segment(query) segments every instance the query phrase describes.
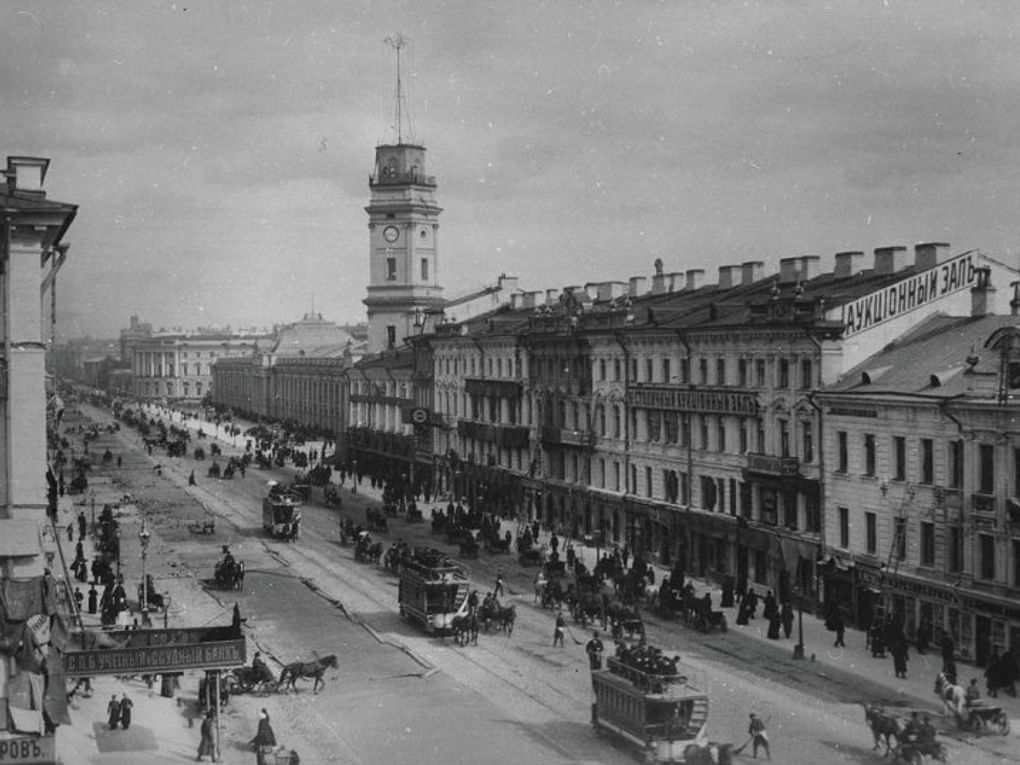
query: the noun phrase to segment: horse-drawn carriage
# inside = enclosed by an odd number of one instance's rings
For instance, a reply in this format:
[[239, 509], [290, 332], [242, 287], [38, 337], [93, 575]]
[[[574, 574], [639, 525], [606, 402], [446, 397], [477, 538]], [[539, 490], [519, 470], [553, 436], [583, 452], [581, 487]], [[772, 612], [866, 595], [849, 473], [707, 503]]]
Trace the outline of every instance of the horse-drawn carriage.
[[383, 546], [382, 542], [374, 542], [371, 537], [368, 531], [363, 531], [359, 533], [357, 541], [355, 543], [354, 556], [355, 562], [370, 562], [379, 565], [383, 552]]
[[342, 507], [342, 501], [339, 489], [335, 484], [327, 483], [324, 488], [324, 502], [330, 507], [338, 508]]
[[251, 693], [258, 695], [264, 695], [277, 689], [278, 681], [266, 665], [259, 666], [245, 666], [234, 668], [225, 680], [230, 694]]
[[1000, 706], [990, 705], [979, 699], [968, 699], [967, 694], [963, 687], [952, 682], [943, 671], [936, 676], [934, 691], [942, 702], [947, 713], [953, 716], [959, 729], [979, 733], [995, 730], [1004, 736], [1010, 733], [1010, 721], [1007, 712]]
[[214, 582], [218, 589], [224, 589], [239, 590], [243, 588], [243, 583], [245, 572], [244, 563], [240, 561], [235, 560], [226, 548], [223, 549], [225, 553], [224, 558], [217, 562], [214, 569]]
[[366, 509], [366, 525], [369, 531], [380, 531], [384, 532], [388, 531], [388, 521], [384, 512], [378, 508], [371, 507]]
[[[874, 738], [874, 749], [879, 749], [884, 743], [885, 749], [883, 757], [892, 756], [894, 762], [902, 760], [913, 765], [923, 765], [925, 758], [932, 758], [943, 763], [949, 763], [948, 752], [945, 746], [936, 739], [934, 727], [928, 727], [927, 735], [917, 727], [911, 730], [911, 723], [906, 722], [912, 716], [910, 710], [899, 709], [896, 713], [889, 712], [881, 703], [872, 704], [864, 703], [865, 718]], [[926, 728], [926, 724], [919, 728]]]

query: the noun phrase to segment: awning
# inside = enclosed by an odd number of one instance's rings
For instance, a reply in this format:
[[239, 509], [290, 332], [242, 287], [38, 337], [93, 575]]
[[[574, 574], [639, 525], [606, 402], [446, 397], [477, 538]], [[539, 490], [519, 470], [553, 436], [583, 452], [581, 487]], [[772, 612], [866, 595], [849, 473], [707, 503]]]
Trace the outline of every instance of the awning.
[[836, 570], [843, 571], [848, 571], [853, 568], [855, 564], [852, 560], [846, 560], [831, 553], [820, 558], [816, 562], [817, 566], [822, 567], [832, 565]]

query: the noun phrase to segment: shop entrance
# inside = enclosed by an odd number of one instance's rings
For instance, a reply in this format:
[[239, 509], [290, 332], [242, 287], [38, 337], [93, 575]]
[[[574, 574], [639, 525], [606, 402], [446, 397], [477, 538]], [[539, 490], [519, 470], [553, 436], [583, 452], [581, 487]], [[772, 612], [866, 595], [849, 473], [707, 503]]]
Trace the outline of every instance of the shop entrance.
[[977, 667], [984, 667], [987, 665], [990, 653], [991, 635], [991, 620], [987, 617], [979, 615], [975, 617], [975, 663]]

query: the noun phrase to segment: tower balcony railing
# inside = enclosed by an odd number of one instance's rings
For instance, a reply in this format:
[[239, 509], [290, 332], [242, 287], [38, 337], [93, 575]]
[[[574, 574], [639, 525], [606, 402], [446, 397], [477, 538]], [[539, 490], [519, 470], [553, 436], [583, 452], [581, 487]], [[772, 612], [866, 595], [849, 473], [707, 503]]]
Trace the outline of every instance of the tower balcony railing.
[[412, 171], [405, 171], [403, 172], [396, 172], [379, 175], [370, 175], [369, 180], [370, 188], [380, 186], [404, 185], [409, 184], [436, 188], [436, 183], [435, 176], [425, 175]]

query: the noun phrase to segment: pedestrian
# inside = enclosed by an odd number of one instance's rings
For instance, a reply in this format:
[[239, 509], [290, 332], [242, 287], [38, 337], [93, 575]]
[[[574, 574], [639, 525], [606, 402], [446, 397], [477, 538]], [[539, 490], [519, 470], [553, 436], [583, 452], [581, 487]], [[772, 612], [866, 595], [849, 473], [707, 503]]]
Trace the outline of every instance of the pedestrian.
[[946, 631], [943, 631], [940, 646], [943, 664], [942, 670], [952, 684], [956, 682], [955, 651], [955, 647], [952, 639]]
[[622, 569], [626, 570], [628, 562], [630, 555], [629, 547], [626, 543], [622, 550], [621, 555]]
[[215, 725], [213, 709], [208, 709], [201, 725], [201, 738], [197, 754], [196, 761], [203, 761], [203, 757], [208, 755], [212, 761], [215, 761], [215, 744], [214, 733]]
[[109, 703], [108, 704], [108, 726], [110, 730], [116, 730], [120, 719], [120, 704], [115, 693], [113, 694]]
[[593, 631], [591, 640], [586, 645], [585, 649], [589, 659], [590, 670], [599, 670], [602, 666], [602, 655], [604, 650], [604, 646], [597, 631]]
[[493, 594], [497, 597], [501, 597], [504, 593], [503, 574], [502, 570], [499, 570], [496, 577], [494, 589]]
[[781, 621], [780, 615], [778, 609], [773, 608], [771, 615], [769, 618], [769, 625], [767, 631], [767, 638], [773, 640], [778, 639], [780, 635]]
[[544, 593], [547, 583], [544, 573], [541, 569], [535, 574], [534, 585], [534, 603], [541, 603], [544, 599]]
[[79, 614], [81, 612], [84, 596], [79, 587], [75, 587], [74, 597], [76, 604], [76, 608]]
[[554, 632], [553, 646], [559, 645], [562, 648], [564, 644], [564, 635], [566, 624], [562, 611], [559, 611], [556, 618]]
[[550, 548], [553, 554], [558, 554], [559, 539], [555, 532], [551, 535], [550, 542]]
[[845, 624], [841, 615], [837, 610], [833, 617], [834, 630], [836, 634], [836, 639], [833, 647], [845, 647], [844, 639], [845, 631]]
[[261, 708], [256, 735], [251, 742], [255, 748], [257, 765], [267, 765], [267, 759], [266, 755], [272, 752], [276, 745], [276, 738], [270, 722], [270, 719], [266, 708]]
[[781, 607], [780, 618], [782, 623], [784, 634], [788, 640], [791, 636], [794, 618], [794, 612], [790, 603], [786, 603]]
[[908, 648], [905, 640], [898, 640], [890, 647], [893, 657], [895, 674], [897, 678], [906, 679], [908, 657]]
[[132, 711], [133, 703], [125, 693], [119, 703], [119, 719], [122, 726], [125, 730], [129, 729], [132, 719]]
[[87, 526], [86, 517], [83, 511], [80, 511], [77, 517], [78, 526], [79, 530], [79, 541], [83, 540], [86, 534]]
[[74, 537], [74, 524], [71, 522], [69, 522], [66, 528], [68, 540], [69, 542], [73, 541]]
[[97, 612], [97, 605], [98, 593], [94, 585], [91, 585], [89, 590], [87, 603], [88, 613], [94, 616]]
[[924, 655], [930, 643], [931, 637], [931, 628], [927, 619], [923, 619], [917, 628], [915, 635], [915, 643], [918, 655]]
[[568, 542], [566, 549], [566, 562], [568, 569], [573, 570], [575, 565], [576, 557], [576, 553], [572, 544], [572, 542]]
[[763, 748], [767, 759], [771, 760], [769, 741], [765, 723], [755, 713], [751, 713], [748, 733], [751, 738], [753, 757], [757, 758], [759, 748]]
[[192, 470], [189, 475], [188, 482], [189, 486], [195, 486], [196, 484], [195, 472]]

